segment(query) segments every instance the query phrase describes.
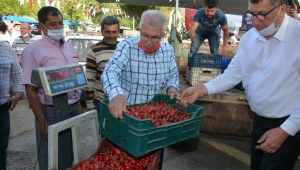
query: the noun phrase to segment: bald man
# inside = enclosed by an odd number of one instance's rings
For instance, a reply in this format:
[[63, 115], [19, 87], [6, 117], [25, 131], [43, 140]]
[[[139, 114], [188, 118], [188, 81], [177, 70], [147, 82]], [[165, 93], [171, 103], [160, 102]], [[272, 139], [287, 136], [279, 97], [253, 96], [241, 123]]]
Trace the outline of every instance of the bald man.
[[31, 30], [32, 32], [31, 26], [27, 23], [22, 23], [20, 26], [20, 30], [21, 36], [17, 37], [14, 41], [12, 46], [19, 62], [21, 65], [21, 56], [22, 52], [27, 45], [36, 40], [38, 40], [38, 38], [32, 35], [31, 34]]

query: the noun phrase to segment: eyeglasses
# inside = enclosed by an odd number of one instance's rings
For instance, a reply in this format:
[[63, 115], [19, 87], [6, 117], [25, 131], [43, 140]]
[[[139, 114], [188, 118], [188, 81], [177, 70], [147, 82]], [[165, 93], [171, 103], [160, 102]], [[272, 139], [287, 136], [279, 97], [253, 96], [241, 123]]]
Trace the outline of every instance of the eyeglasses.
[[280, 4], [276, 6], [268, 12], [264, 14], [254, 14], [248, 11], [247, 14], [247, 15], [252, 21], [254, 18], [255, 16], [258, 20], [262, 21], [265, 20], [267, 15], [269, 14], [275, 9], [281, 5], [283, 4]]
[[161, 40], [161, 37], [155, 36], [152, 37], [148, 35], [144, 34], [139, 34], [142, 36], [147, 40], [149, 40], [149, 39], [153, 42], [157, 42]]

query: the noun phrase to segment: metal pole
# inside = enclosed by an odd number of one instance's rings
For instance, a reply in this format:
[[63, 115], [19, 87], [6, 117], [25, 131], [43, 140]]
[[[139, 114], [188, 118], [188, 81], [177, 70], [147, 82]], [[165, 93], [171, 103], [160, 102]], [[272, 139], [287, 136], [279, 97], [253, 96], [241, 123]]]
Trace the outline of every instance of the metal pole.
[[174, 27], [177, 27], [178, 22], [177, 24], [178, 18], [177, 12], [180, 12], [178, 10], [179, 0], [176, 0], [176, 5], [175, 14]]
[[[58, 133], [58, 169], [64, 170], [72, 166], [73, 158], [73, 153], [71, 134], [71, 130], [70, 128], [65, 130]], [[65, 120], [69, 118], [68, 98], [67, 93], [63, 93], [55, 96], [53, 96], [53, 107], [54, 119], [55, 123]]]
[[131, 30], [135, 30], [135, 20], [133, 16], [133, 29]]

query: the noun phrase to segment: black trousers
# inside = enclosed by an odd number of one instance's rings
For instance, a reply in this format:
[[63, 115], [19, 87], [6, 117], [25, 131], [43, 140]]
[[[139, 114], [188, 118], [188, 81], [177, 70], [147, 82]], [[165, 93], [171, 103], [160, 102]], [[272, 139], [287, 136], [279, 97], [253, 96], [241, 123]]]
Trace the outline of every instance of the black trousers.
[[288, 117], [278, 118], [267, 118], [259, 116], [255, 114], [252, 134], [253, 140], [252, 138], [251, 165], [251, 169], [254, 170], [292, 170], [292, 169], [299, 154], [300, 150], [300, 132], [293, 136], [289, 136], [283, 143], [279, 149], [273, 154], [264, 153], [263, 151], [255, 149], [255, 146], [259, 145], [257, 142], [264, 133], [271, 129], [279, 127]]
[[1, 170], [5, 170], [7, 167], [6, 168], [7, 160], [7, 155], [6, 151], [8, 146], [9, 141], [10, 125], [10, 113], [6, 110], [8, 110], [8, 105], [9, 104], [5, 103], [1, 105], [0, 106], [0, 168]]

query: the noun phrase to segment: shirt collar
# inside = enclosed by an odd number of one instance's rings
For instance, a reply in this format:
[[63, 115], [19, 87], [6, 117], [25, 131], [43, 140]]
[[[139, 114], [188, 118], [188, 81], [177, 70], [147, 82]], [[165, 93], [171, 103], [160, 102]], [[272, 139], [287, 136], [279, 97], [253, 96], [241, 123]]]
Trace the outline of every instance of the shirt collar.
[[[32, 38], [33, 37], [32, 34], [29, 34], [29, 38]], [[25, 38], [21, 35], [18, 37], [21, 39]]]
[[274, 36], [274, 38], [276, 38], [281, 41], [283, 41], [285, 37], [288, 24], [289, 20], [289, 18], [287, 14], [285, 14], [284, 19], [281, 25], [278, 30]]
[[[50, 43], [58, 44], [58, 42], [53, 40], [47, 36], [46, 35], [42, 35], [42, 36], [41, 40], [42, 38], [45, 42], [46, 41]], [[66, 42], [64, 38], [60, 39], [60, 41], [62, 45]]]

